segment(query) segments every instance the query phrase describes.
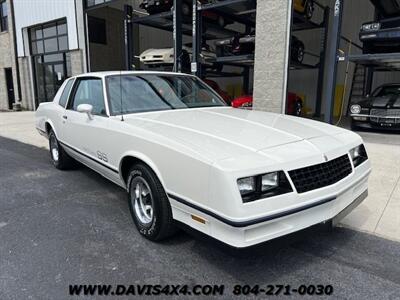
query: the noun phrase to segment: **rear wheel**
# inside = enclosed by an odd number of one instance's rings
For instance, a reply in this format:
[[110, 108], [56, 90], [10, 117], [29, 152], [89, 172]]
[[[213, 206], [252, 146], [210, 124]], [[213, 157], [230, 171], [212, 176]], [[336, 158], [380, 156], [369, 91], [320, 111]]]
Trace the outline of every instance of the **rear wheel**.
[[145, 165], [139, 163], [131, 168], [128, 181], [129, 191], [129, 205], [131, 214], [134, 222], [140, 234], [150, 240], [159, 241], [168, 237], [175, 233], [176, 229], [173, 223], [171, 206], [170, 206], [168, 198], [159, 180], [153, 171]]
[[52, 160], [53, 164], [57, 169], [64, 170], [71, 168], [73, 164], [73, 159], [67, 154], [58, 141], [56, 136], [53, 130], [50, 130], [49, 135], [49, 142], [50, 156]]
[[314, 5], [312, 1], [310, 0], [306, 0], [305, 7], [305, 15], [307, 19], [311, 19], [313, 16], [314, 9]]

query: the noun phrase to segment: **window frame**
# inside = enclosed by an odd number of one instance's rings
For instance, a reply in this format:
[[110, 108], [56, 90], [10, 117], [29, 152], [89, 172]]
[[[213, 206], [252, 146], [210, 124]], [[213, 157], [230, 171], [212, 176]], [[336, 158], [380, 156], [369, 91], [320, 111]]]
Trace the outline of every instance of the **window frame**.
[[[8, 21], [8, 16], [9, 16], [7, 0], [0, 0], [0, 32], [6, 32], [9, 30]], [[2, 8], [4, 4], [7, 13], [4, 17], [3, 13], [3, 9]], [[6, 26], [4, 28], [3, 23], [5, 21]]]
[[100, 114], [92, 113], [93, 116], [106, 117], [108, 118], [110, 116], [105, 93], [104, 86], [104, 81], [102, 77], [92, 76], [84, 76], [80, 77], [74, 78], [74, 82], [70, 92], [69, 96], [65, 109], [71, 111], [79, 113], [78, 111], [73, 109], [72, 107], [74, 102], [76, 93], [80, 82], [86, 80], [100, 80], [103, 93], [103, 102], [105, 110], [105, 114]]
[[[69, 78], [65, 80], [65, 84], [62, 92], [58, 100], [58, 105], [66, 109], [67, 106], [69, 102], [70, 97], [74, 87], [75, 79], [76, 78]], [[67, 98], [64, 106], [60, 104], [60, 101], [64, 93], [66, 88], [69, 83], [70, 81], [72, 84], [67, 95]]]
[[[69, 51], [68, 29], [68, 24], [67, 19], [63, 18], [62, 19], [58, 19], [50, 21], [45, 23], [39, 24], [29, 27], [28, 33], [29, 35], [29, 46], [30, 54], [33, 56], [63, 53]], [[45, 40], [56, 39], [57, 47], [57, 51], [45, 52]], [[48, 37], [44, 37], [43, 33], [43, 29], [54, 26], [56, 30], [56, 34]], [[43, 51], [41, 52], [36, 51], [35, 53], [33, 50], [33, 44], [38, 42], [42, 42]], [[67, 45], [66, 49], [60, 50], [60, 44], [59, 39], [65, 37], [67, 41]], [[66, 32], [59, 34], [58, 30], [59, 25], [66, 25]], [[35, 38], [32, 33], [38, 29], [42, 30], [42, 35], [39, 39], [35, 34]]]

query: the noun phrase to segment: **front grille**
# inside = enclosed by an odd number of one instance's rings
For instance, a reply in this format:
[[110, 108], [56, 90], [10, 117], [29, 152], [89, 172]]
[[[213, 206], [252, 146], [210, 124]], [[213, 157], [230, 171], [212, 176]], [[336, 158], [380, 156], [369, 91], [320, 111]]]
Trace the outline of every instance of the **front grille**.
[[295, 170], [289, 171], [289, 174], [295, 186], [298, 193], [302, 193], [310, 191], [331, 185], [341, 180], [346, 177], [352, 173], [352, 167], [348, 156], [347, 154], [340, 157], [322, 164], [315, 165]]
[[397, 19], [382, 21], [381, 24], [381, 29], [395, 29], [399, 27], [400, 27], [400, 18], [397, 18]]
[[400, 109], [371, 109], [370, 115], [375, 117], [370, 117], [371, 122], [380, 123], [400, 124]]

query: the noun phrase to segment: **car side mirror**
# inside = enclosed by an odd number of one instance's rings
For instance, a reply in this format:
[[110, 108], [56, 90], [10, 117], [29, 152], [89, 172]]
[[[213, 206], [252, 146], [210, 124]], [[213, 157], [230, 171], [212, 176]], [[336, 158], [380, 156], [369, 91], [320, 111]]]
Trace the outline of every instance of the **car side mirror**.
[[80, 104], [79, 106], [78, 104], [77, 111], [81, 113], [86, 113], [89, 119], [92, 120], [93, 118], [92, 114], [93, 108], [93, 106], [89, 104]]

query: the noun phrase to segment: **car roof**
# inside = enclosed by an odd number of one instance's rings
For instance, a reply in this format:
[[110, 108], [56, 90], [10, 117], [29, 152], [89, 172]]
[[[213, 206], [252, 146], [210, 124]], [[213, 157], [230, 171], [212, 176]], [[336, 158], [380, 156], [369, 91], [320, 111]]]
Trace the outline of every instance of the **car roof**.
[[78, 75], [74, 76], [72, 76], [77, 78], [82, 77], [103, 77], [115, 75], [147, 75], [145, 74], [154, 75], [173, 75], [180, 76], [184, 75], [188, 76], [192, 76], [194, 75], [183, 73], [173, 72], [153, 71], [102, 71], [100, 72], [93, 72], [85, 73]]

